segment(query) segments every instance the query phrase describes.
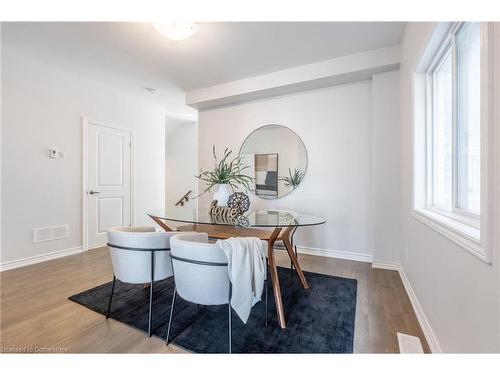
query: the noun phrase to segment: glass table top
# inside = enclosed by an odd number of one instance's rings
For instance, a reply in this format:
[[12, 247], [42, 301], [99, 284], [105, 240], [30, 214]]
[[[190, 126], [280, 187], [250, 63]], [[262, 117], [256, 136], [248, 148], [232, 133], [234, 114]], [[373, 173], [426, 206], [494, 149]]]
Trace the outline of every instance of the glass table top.
[[148, 213], [148, 215], [169, 221], [189, 223], [194, 224], [219, 225], [249, 227], [292, 227], [307, 226], [323, 224], [327, 221], [324, 218], [303, 214], [288, 210], [251, 210], [235, 218], [229, 219], [218, 216], [212, 216], [208, 213], [208, 209], [200, 210], [181, 209], [170, 210], [164, 213]]

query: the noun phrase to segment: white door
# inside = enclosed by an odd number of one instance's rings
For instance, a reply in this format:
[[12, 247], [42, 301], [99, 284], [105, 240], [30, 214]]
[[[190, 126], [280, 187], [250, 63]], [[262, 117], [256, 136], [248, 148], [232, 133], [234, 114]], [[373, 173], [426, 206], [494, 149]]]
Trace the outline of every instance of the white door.
[[127, 226], [131, 224], [131, 133], [126, 131], [89, 122], [87, 122], [87, 187], [86, 191], [87, 223], [87, 245], [88, 249], [103, 246], [107, 243], [106, 231], [112, 226]]

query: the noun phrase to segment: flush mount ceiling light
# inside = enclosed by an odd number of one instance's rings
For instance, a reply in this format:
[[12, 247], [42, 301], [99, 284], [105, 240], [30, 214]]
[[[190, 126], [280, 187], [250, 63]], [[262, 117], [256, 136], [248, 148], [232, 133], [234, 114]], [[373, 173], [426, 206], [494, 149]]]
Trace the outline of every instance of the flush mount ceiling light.
[[175, 41], [187, 39], [196, 33], [197, 28], [195, 23], [179, 22], [165, 22], [163, 23], [152, 23], [153, 27], [162, 35], [167, 38]]

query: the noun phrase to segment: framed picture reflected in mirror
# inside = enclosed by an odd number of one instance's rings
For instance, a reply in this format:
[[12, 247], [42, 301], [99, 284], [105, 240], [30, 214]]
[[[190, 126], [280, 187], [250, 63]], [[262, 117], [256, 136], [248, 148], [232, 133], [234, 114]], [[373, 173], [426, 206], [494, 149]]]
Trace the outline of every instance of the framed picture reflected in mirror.
[[261, 196], [274, 197], [278, 197], [278, 162], [279, 160], [277, 152], [273, 154], [255, 154], [255, 194]]
[[292, 130], [286, 126], [272, 124], [263, 126], [256, 129], [246, 138], [241, 147], [239, 154], [243, 168], [241, 173], [251, 177], [250, 192], [261, 198], [270, 199], [276, 199], [287, 195], [294, 191], [302, 182], [305, 176], [307, 168], [307, 154], [305, 146], [300, 137]]

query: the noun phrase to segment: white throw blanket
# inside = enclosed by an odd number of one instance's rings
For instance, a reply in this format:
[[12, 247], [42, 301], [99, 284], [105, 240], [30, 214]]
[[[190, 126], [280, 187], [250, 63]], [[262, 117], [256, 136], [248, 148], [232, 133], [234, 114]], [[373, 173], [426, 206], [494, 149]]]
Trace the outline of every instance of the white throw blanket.
[[255, 237], [240, 237], [238, 238], [231, 238], [224, 240], [218, 240], [217, 244], [224, 252], [228, 259], [228, 267], [229, 275], [232, 285], [232, 290], [231, 305], [243, 322], [246, 323], [253, 305], [260, 301], [266, 276], [266, 243]]

